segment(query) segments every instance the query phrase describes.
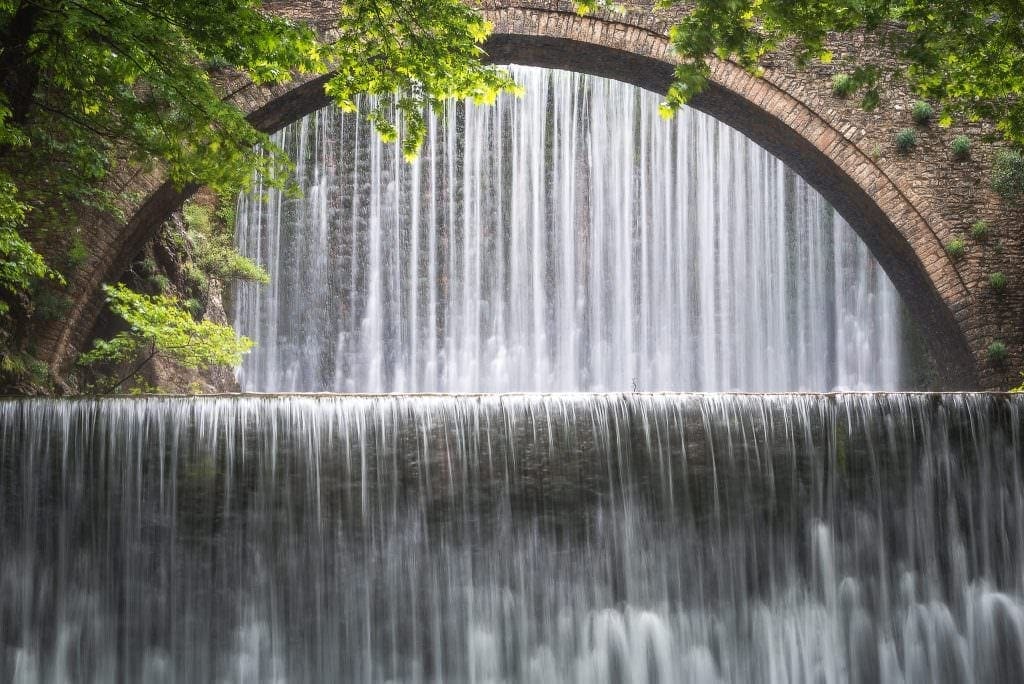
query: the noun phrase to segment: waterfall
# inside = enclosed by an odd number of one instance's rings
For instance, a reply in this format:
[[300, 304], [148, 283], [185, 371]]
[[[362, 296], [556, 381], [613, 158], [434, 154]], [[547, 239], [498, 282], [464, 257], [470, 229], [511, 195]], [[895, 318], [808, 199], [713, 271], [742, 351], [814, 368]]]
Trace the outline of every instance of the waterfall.
[[635, 394], [317, 396], [0, 401], [0, 678], [4, 681], [316, 681], [841, 682], [1023, 681], [1024, 671], [1024, 398], [995, 395], [689, 395]]
[[353, 392], [695, 390], [773, 391], [905, 388], [902, 314], [895, 289], [851, 229], [819, 195], [773, 157], [735, 131], [700, 113], [685, 109], [671, 122], [658, 117], [659, 96], [625, 84], [584, 75], [529, 68], [512, 69], [527, 93], [523, 98], [503, 97], [489, 109], [455, 101], [429, 120], [428, 139], [419, 159], [407, 165], [396, 146], [383, 144], [357, 115], [326, 108], [279, 132], [273, 141], [293, 156], [302, 198], [291, 198], [261, 185], [238, 203], [239, 250], [268, 267], [270, 286], [243, 285], [235, 296], [234, 319], [239, 330], [259, 343], [240, 371], [244, 390]]

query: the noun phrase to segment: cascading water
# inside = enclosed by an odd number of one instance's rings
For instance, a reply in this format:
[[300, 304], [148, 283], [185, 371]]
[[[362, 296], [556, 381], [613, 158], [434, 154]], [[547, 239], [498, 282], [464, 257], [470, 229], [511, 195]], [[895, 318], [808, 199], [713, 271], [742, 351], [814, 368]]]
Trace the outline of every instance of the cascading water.
[[418, 161], [406, 165], [396, 146], [383, 144], [357, 116], [325, 108], [279, 133], [274, 140], [295, 157], [302, 199], [287, 199], [262, 187], [239, 203], [238, 238], [241, 251], [269, 268], [270, 286], [241, 286], [234, 309], [237, 328], [258, 342], [239, 376], [245, 390], [370, 392], [631, 390], [773, 391], [904, 388], [901, 313], [895, 289], [847, 224], [811, 189], [770, 155], [728, 127], [688, 109], [669, 123], [658, 117], [659, 97], [625, 84], [566, 72], [514, 68], [527, 96], [501, 98], [493, 109], [451, 103], [444, 115], [430, 120], [428, 141]]
[[762, 396], [609, 394], [585, 395], [179, 398], [96, 400], [6, 400], [0, 404], [0, 676], [5, 681], [500, 681], [656, 682], [1024, 681], [1024, 397], [969, 395]]

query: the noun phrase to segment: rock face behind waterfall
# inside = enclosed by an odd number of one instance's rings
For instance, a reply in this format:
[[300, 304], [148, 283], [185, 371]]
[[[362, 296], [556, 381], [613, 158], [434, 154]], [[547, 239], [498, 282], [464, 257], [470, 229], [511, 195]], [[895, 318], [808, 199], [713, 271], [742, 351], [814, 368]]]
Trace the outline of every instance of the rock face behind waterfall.
[[1021, 681], [1024, 676], [1024, 398], [966, 395], [737, 396], [632, 394], [230, 398], [81, 401], [24, 400], [0, 402], [0, 678], [6, 681], [715, 681]]

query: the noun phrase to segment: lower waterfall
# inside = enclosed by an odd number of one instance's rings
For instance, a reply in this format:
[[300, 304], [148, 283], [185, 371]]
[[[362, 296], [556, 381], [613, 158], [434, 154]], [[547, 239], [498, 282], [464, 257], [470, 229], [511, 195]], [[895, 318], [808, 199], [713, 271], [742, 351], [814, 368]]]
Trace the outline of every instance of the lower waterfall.
[[0, 401], [0, 680], [23, 682], [98, 681], [264, 681], [857, 682], [1024, 681], [1024, 398], [995, 395], [703, 395], [641, 394], [322, 396]]
[[658, 95], [618, 82], [573, 73], [516, 67], [512, 72], [525, 89], [523, 98], [502, 97], [493, 108], [454, 103], [429, 120], [428, 140], [418, 160], [407, 165], [397, 146], [382, 143], [359, 116], [325, 108], [276, 134], [274, 141], [295, 159], [300, 199], [261, 186], [238, 202], [238, 248], [269, 270], [270, 286], [242, 285], [234, 299], [235, 327], [258, 343], [241, 369], [240, 382], [246, 391], [433, 392], [584, 391], [765, 391], [894, 390], [914, 387], [905, 374], [904, 328], [897, 291], [853, 231], [817, 193], [762, 148], [706, 115], [684, 109], [672, 122], [660, 119]]

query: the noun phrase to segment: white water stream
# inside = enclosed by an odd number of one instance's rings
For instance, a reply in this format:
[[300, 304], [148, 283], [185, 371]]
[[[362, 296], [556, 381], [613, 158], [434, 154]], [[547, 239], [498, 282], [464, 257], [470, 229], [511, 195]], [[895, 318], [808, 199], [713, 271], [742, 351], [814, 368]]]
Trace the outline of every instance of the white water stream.
[[527, 92], [524, 98], [504, 97], [491, 109], [454, 103], [430, 122], [429, 139], [417, 162], [406, 164], [395, 145], [384, 145], [357, 116], [326, 108], [281, 131], [274, 140], [295, 157], [302, 199], [287, 199], [274, 190], [261, 202], [264, 188], [240, 201], [237, 226], [240, 251], [269, 268], [270, 286], [241, 286], [235, 305], [236, 326], [259, 343], [239, 375], [244, 389], [263, 391], [499, 391], [632, 390], [772, 391], [904, 388], [902, 334], [899, 295], [861, 242], [820, 196], [767, 152], [708, 116], [687, 109], [670, 122], [658, 117], [659, 96], [615, 81], [558, 71], [513, 68]]

